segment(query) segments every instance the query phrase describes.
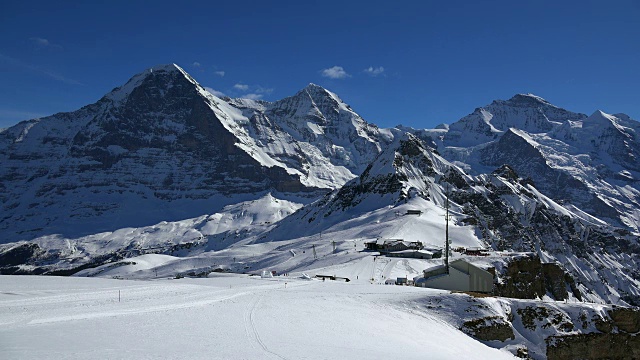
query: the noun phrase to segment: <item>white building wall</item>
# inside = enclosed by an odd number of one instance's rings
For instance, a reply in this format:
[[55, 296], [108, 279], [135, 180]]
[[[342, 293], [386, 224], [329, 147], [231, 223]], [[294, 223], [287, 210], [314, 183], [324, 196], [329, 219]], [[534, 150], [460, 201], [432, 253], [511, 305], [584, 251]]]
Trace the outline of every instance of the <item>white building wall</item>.
[[470, 272], [471, 282], [470, 291], [485, 292], [491, 292], [493, 289], [493, 275], [486, 271], [474, 267], [470, 267]]
[[442, 275], [426, 279], [423, 286], [433, 288], [447, 290], [470, 291], [469, 287], [470, 283], [469, 275], [455, 268], [451, 267], [448, 275]]
[[432, 288], [448, 290], [466, 291], [489, 292], [493, 291], [493, 275], [485, 270], [476, 267], [462, 260], [458, 260], [451, 263], [449, 267], [450, 271], [449, 275], [441, 275], [432, 277], [426, 279], [422, 286]]

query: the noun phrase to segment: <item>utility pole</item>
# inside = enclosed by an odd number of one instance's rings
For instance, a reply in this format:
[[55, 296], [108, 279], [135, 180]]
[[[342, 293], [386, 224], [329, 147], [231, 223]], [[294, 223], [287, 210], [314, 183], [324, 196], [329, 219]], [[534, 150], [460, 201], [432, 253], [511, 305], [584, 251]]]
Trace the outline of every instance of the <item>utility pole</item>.
[[449, 228], [448, 230], [449, 224], [449, 187], [447, 184], [446, 189], [446, 202], [445, 206], [446, 210], [445, 220], [446, 218], [445, 239], [445, 261], [444, 259], [445, 271], [448, 275], [449, 273]]
[[337, 252], [336, 251], [336, 242], [334, 239], [332, 242], [333, 249], [333, 253]]
[[317, 259], [317, 255], [315, 247], [315, 244], [312, 245], [314, 259]]

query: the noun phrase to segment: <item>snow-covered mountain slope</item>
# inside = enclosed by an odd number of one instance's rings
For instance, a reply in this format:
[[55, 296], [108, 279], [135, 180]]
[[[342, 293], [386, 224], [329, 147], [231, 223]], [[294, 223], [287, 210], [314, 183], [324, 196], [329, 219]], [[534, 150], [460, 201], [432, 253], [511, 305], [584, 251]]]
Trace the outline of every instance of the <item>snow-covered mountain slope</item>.
[[517, 95], [506, 101], [497, 100], [485, 107], [476, 109], [473, 113], [450, 125], [448, 129], [412, 130], [417, 136], [434, 145], [444, 157], [473, 174], [486, 173], [499, 166], [507, 164], [514, 168], [519, 175], [530, 178], [543, 193], [564, 204], [576, 206], [614, 225], [625, 227], [636, 232], [640, 229], [640, 174], [639, 170], [640, 146], [640, 123], [623, 114], [611, 115], [598, 110], [590, 116], [571, 112], [550, 104], [542, 98], [532, 95]]
[[143, 254], [165, 254], [177, 256], [186, 255], [194, 256], [205, 252], [223, 249], [235, 244], [240, 239], [262, 232], [300, 208], [301, 204], [277, 198], [268, 193], [261, 198], [228, 205], [219, 211], [210, 215], [206, 214], [193, 218], [171, 222], [163, 221], [150, 226], [134, 228], [122, 228], [109, 232], [101, 232], [85, 236], [69, 237], [58, 234], [39, 237], [30, 241], [23, 241], [0, 245], [0, 262], [3, 273], [72, 274], [88, 267], [92, 267]]
[[298, 202], [307, 202], [355, 177], [391, 138], [391, 133], [366, 123], [334, 94], [316, 85], [310, 85], [294, 96], [272, 104], [247, 100], [220, 99], [210, 94], [176, 64], [155, 67], [139, 74], [95, 103], [76, 111], [22, 122], [0, 133], [0, 170], [1, 242], [28, 240], [44, 235], [60, 234], [64, 237], [74, 237], [195, 217], [220, 210], [224, 206], [258, 198], [271, 191]]
[[295, 138], [312, 144], [321, 151], [323, 155], [332, 160], [336, 166], [344, 166], [356, 175], [360, 174], [369, 164], [387, 143], [392, 140], [392, 134], [387, 130], [382, 130], [373, 125], [366, 122], [335, 94], [315, 84], [310, 84], [294, 96], [272, 103], [265, 112], [273, 118]]
[[255, 145], [271, 157], [304, 174], [302, 181], [309, 186], [313, 186], [334, 189], [360, 174], [386, 144], [392, 140], [392, 133], [388, 130], [378, 128], [374, 125], [367, 123], [335, 94], [315, 84], [310, 84], [295, 95], [272, 103], [242, 99], [228, 99], [231, 106], [241, 111], [245, 121], [239, 122], [245, 134], [255, 140]]

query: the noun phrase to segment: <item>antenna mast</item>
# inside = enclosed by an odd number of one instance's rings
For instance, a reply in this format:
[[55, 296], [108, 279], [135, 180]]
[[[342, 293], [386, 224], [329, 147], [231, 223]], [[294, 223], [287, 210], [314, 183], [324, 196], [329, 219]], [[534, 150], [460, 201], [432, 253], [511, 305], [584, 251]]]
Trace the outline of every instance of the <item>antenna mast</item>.
[[444, 262], [445, 268], [446, 273], [449, 274], [449, 228], [448, 230], [449, 224], [449, 186], [447, 183], [446, 190], [446, 206], [445, 204], [446, 211], [445, 220], [446, 218], [445, 239], [445, 258]]

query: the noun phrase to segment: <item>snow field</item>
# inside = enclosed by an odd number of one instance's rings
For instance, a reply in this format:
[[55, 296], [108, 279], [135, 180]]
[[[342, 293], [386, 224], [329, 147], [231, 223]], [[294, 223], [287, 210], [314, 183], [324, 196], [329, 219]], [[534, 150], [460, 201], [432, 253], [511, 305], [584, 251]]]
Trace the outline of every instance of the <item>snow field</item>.
[[419, 312], [398, 304], [440, 292], [408, 287], [353, 284], [296, 279], [262, 279], [238, 275], [217, 275], [211, 278], [150, 281], [133, 281], [87, 278], [54, 278], [6, 276], [0, 278], [0, 359], [82, 359], [90, 357], [113, 359], [135, 358], [196, 359], [333, 359], [356, 358], [381, 359], [397, 358], [416, 359], [452, 359], [471, 354], [478, 359], [513, 358], [510, 354], [489, 347], [465, 335], [451, 325], [423, 311]]

